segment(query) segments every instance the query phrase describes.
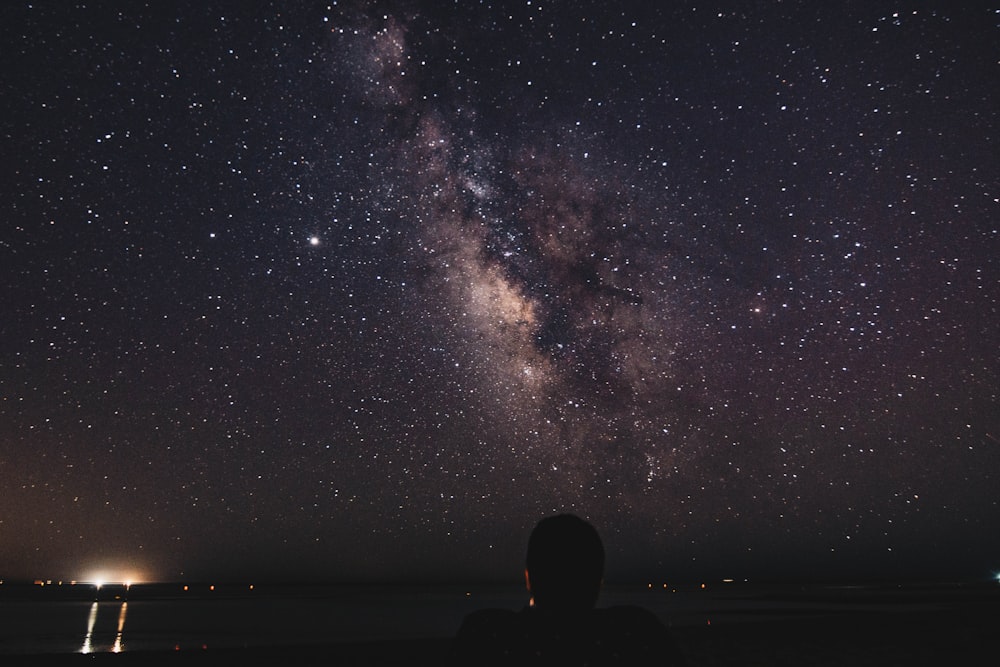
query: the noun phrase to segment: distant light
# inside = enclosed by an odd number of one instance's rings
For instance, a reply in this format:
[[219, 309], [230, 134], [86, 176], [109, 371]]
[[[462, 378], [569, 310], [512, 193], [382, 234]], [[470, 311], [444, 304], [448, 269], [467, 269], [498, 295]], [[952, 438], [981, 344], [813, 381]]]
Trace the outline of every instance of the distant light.
[[126, 568], [109, 567], [89, 572], [70, 583], [83, 583], [95, 586], [99, 588], [106, 586], [122, 586], [126, 588], [143, 583], [146, 579], [145, 573], [133, 568]]
[[316, 246], [320, 244], [320, 240], [317, 236], [313, 236], [309, 238], [309, 241], [310, 245]]

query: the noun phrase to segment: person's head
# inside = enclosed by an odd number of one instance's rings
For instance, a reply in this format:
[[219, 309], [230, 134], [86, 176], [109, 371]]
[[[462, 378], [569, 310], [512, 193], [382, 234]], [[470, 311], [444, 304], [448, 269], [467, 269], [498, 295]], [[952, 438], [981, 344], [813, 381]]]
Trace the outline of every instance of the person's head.
[[526, 581], [536, 607], [547, 609], [590, 609], [596, 602], [602, 582], [605, 556], [602, 542], [595, 528], [579, 517], [569, 514], [562, 514], [541, 519], [531, 533], [528, 544], [525, 571]]

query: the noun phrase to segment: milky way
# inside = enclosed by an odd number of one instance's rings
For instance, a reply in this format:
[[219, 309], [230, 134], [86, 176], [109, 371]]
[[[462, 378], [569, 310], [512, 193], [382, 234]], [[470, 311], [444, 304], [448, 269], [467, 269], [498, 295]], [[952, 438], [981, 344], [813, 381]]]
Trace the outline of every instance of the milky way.
[[544, 514], [571, 510], [592, 519], [608, 542], [610, 572], [618, 578], [928, 574], [999, 567], [997, 349], [997, 13], [968, 9], [893, 14], [859, 5], [822, 11], [804, 3], [765, 9], [520, 3], [506, 7], [391, 2], [377, 8], [267, 5], [250, 10], [207, 4], [152, 9], [11, 6], [1, 11], [2, 37], [15, 53], [3, 70], [4, 231], [0, 470], [6, 480], [0, 522], [7, 550], [0, 576], [78, 577], [89, 568], [129, 568], [154, 578], [319, 576], [329, 578], [516, 577], [528, 529]]

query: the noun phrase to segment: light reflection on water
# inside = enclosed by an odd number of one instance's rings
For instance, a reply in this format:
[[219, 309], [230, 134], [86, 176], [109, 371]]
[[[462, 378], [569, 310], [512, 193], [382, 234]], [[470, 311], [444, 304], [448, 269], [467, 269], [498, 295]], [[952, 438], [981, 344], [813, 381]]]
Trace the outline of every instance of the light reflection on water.
[[[95, 653], [94, 635], [100, 609], [101, 603], [95, 601], [90, 606], [87, 619], [86, 632], [79, 652], [85, 654]], [[128, 605], [128, 601], [123, 601], [118, 610], [117, 628], [114, 641], [107, 650], [114, 653], [119, 653], [125, 650], [125, 646], [123, 638]], [[113, 603], [105, 605], [113, 607]]]
[[121, 606], [119, 614], [117, 632], [114, 644], [111, 649], [112, 652], [117, 653], [121, 652], [124, 648], [122, 639], [128, 603], [124, 601]]
[[92, 653], [92, 641], [93, 631], [96, 621], [99, 606], [97, 602], [93, 602], [91, 605], [88, 616], [86, 634], [80, 652], [85, 654]]

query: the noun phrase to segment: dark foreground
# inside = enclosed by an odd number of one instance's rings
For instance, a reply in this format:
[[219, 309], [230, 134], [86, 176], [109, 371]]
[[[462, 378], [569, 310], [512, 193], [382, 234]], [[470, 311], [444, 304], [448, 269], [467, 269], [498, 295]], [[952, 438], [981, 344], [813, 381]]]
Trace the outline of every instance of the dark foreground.
[[[741, 665], [995, 665], [1000, 653], [1000, 616], [993, 614], [915, 613], [820, 615], [777, 621], [765, 619], [729, 624], [674, 628], [674, 633], [690, 666]], [[69, 666], [82, 665], [130, 667], [134, 665], [248, 665], [252, 664], [345, 666], [362, 665], [447, 665], [451, 638], [328, 644], [324, 645], [146, 653], [141, 652], [20, 656], [3, 656], [3, 664]]]
[[[934, 665], [995, 665], [1000, 657], [1000, 589], [994, 588], [980, 595], [951, 600], [920, 601], [874, 609], [847, 605], [812, 609], [741, 612], [738, 617], [712, 612], [712, 621], [697, 621], [692, 617], [678, 618], [671, 630], [690, 667], [742, 665], [881, 665], [929, 666]], [[337, 666], [448, 665], [451, 637], [372, 642], [344, 642], [328, 644], [155, 652], [128, 651], [120, 653], [29, 655], [0, 655], [0, 664], [62, 667], [82, 665], [131, 667], [150, 665], [258, 665]]]

